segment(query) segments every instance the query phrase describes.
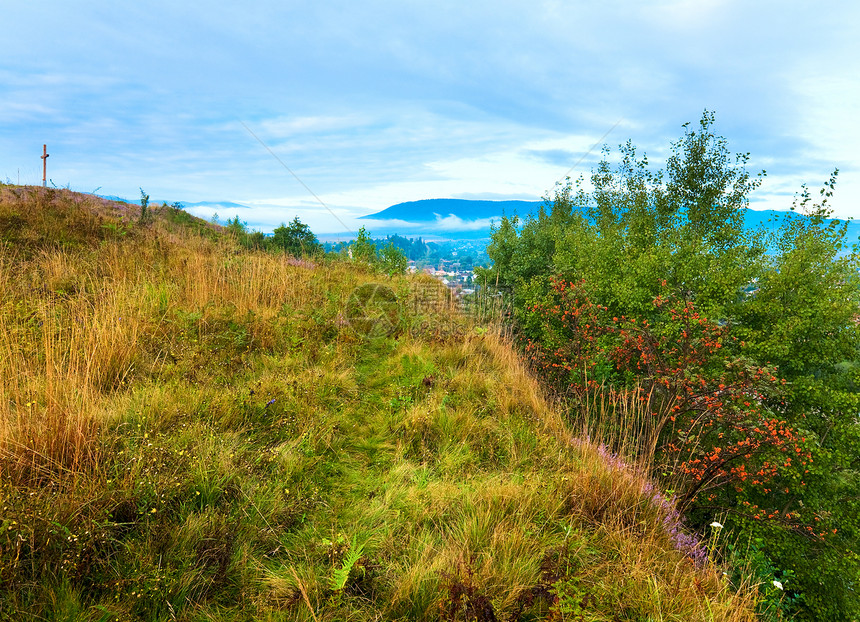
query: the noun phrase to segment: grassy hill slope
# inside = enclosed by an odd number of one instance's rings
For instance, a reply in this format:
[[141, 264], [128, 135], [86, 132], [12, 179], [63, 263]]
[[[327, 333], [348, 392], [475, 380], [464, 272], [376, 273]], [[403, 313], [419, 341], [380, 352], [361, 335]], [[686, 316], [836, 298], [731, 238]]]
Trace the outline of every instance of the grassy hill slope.
[[[154, 210], [148, 223], [137, 223], [127, 207], [64, 191], [0, 187], [0, 557], [0, 619], [58, 620], [751, 620], [754, 591], [733, 589], [706, 559], [708, 549], [685, 536], [672, 509], [638, 472], [593, 442], [578, 441], [494, 327], [456, 313], [435, 281], [379, 276], [357, 264], [242, 251], [216, 228], [170, 208]], [[397, 318], [389, 334], [368, 340], [355, 316], [356, 287], [380, 284], [397, 295]]]

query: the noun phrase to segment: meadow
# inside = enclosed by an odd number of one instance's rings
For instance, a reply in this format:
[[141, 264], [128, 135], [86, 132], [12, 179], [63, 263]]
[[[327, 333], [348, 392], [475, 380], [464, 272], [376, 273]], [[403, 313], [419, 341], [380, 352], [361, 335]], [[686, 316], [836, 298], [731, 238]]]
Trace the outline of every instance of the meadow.
[[[752, 621], [759, 593], [752, 584], [732, 585], [711, 553], [721, 545], [717, 528], [704, 542], [687, 533], [670, 501], [644, 476], [644, 468], [607, 449], [612, 440], [584, 432], [544, 390], [508, 341], [496, 317], [458, 312], [443, 286], [423, 276], [384, 276], [367, 265], [341, 257], [304, 258], [244, 249], [224, 230], [167, 205], [139, 215], [132, 207], [62, 190], [0, 185], [0, 620], [429, 620]], [[379, 284], [396, 295], [397, 320], [379, 334], [368, 334], [349, 312], [357, 290]]]

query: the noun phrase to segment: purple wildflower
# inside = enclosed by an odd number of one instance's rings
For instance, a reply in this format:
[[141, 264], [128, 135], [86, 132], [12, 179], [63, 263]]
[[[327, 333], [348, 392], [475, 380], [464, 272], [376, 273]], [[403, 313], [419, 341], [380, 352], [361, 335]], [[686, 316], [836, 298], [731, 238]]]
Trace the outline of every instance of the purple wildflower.
[[[708, 550], [697, 535], [685, 531], [681, 515], [677, 508], [676, 497], [666, 498], [651, 480], [645, 478], [639, 493], [660, 513], [661, 522], [674, 548], [685, 555], [698, 567], [704, 567], [708, 559]], [[616, 454], [611, 451], [601, 442], [597, 448], [597, 452], [613, 470], [634, 474], [636, 469]], [[586, 444], [579, 439], [573, 438], [571, 443], [580, 446]]]
[[310, 261], [293, 257], [289, 257], [286, 261], [287, 264], [292, 266], [301, 267], [308, 269], [312, 269], [316, 268], [316, 264]]

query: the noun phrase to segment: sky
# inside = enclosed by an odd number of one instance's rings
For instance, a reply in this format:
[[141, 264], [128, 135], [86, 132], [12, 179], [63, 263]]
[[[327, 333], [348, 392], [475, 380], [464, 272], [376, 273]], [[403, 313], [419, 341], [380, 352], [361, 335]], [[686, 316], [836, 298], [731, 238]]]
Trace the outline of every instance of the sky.
[[860, 2], [692, 0], [465, 2], [248, 0], [241, 2], [0, 0], [0, 182], [41, 184], [42, 144], [48, 144], [48, 177], [55, 186], [138, 200], [141, 188], [156, 201], [235, 202], [247, 207], [200, 205], [186, 208], [206, 218], [236, 216], [264, 232], [297, 216], [317, 233], [348, 234], [363, 223], [354, 219], [401, 202], [430, 198], [541, 199], [565, 176], [589, 175], [603, 143], [613, 147], [630, 139], [658, 167], [686, 122], [696, 123], [705, 109], [716, 112], [716, 133], [725, 137], [732, 152], [750, 153], [749, 170], [767, 170], [765, 182], [753, 196], [753, 208], [787, 209], [803, 183], [817, 190], [835, 167], [840, 170], [833, 206], [837, 216], [860, 218]]

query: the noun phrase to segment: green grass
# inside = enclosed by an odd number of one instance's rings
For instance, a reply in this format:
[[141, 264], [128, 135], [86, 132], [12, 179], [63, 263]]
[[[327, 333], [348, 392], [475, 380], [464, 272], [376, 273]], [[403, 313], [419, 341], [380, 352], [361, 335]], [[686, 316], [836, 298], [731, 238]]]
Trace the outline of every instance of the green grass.
[[[415, 315], [409, 296], [428, 292], [428, 281], [381, 277], [344, 262], [322, 260], [312, 267], [282, 256], [244, 251], [188, 215], [154, 211], [154, 220], [118, 236], [120, 209], [69, 193], [2, 187], [0, 196], [0, 375], [0, 619], [22, 620], [751, 620], [754, 590], [727, 585], [718, 567], [697, 568], [672, 546], [661, 509], [649, 501], [644, 478], [636, 470], [607, 463], [594, 444], [573, 442], [570, 429], [493, 326], [478, 326], [450, 310], [447, 298]], [[392, 335], [368, 341], [355, 333], [343, 315], [353, 289], [365, 283], [383, 283], [397, 293], [404, 313]]]

